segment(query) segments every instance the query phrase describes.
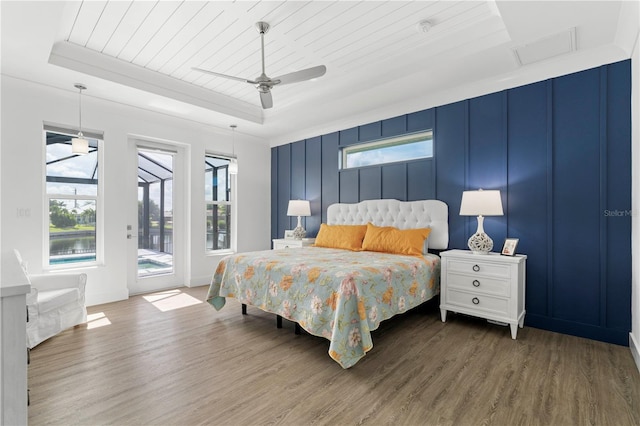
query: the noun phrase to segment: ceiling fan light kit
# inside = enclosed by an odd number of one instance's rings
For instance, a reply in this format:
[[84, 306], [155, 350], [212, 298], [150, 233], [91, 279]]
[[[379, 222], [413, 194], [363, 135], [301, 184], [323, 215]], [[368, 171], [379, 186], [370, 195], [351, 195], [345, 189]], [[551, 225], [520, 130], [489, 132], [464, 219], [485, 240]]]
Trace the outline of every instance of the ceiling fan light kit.
[[245, 82], [256, 86], [259, 92], [261, 102], [263, 109], [267, 109], [272, 108], [273, 104], [271, 89], [277, 85], [289, 84], [314, 79], [323, 76], [326, 72], [326, 66], [322, 65], [309, 68], [285, 74], [277, 77], [271, 78], [266, 75], [265, 66], [264, 35], [270, 30], [270, 25], [266, 22], [260, 21], [255, 24], [256, 29], [259, 33], [261, 38], [261, 54], [262, 74], [253, 80], [243, 78], [219, 73], [195, 67], [191, 69], [201, 72], [228, 79]]

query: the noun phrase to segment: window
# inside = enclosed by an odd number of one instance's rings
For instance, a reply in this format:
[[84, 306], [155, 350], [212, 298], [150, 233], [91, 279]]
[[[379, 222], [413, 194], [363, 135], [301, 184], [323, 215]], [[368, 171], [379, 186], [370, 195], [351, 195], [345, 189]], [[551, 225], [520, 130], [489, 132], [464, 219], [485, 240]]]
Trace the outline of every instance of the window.
[[71, 140], [75, 135], [60, 129], [54, 131], [45, 127], [46, 153], [46, 197], [48, 212], [48, 243], [46, 257], [49, 266], [59, 267], [95, 262], [99, 259], [97, 224], [99, 219], [98, 210], [100, 187], [98, 176], [98, 151], [99, 141], [97, 137], [85, 136], [89, 141], [89, 153], [85, 155], [71, 154]]
[[231, 217], [232, 207], [231, 180], [228, 172], [230, 159], [211, 155], [205, 155], [205, 192], [206, 214], [206, 251], [227, 250], [231, 248]]
[[359, 144], [346, 147], [341, 149], [341, 161], [342, 169], [352, 168], [412, 160], [416, 159], [433, 157], [433, 141], [432, 130], [429, 131], [401, 136], [387, 139], [383, 139], [367, 143]]

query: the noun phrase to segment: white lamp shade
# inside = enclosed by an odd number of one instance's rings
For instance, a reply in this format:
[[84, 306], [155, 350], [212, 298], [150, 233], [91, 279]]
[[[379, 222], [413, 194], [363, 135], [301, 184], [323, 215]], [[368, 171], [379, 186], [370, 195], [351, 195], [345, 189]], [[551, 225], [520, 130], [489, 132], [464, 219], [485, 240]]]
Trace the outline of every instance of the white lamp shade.
[[462, 197], [461, 205], [459, 214], [463, 216], [500, 216], [504, 215], [499, 190], [483, 190], [482, 189], [475, 191], [464, 191]]
[[310, 207], [310, 202], [306, 200], [290, 200], [288, 205], [287, 216], [311, 216]]
[[238, 165], [237, 160], [238, 159], [232, 158], [228, 166], [228, 170], [229, 174], [234, 175], [238, 174]]
[[75, 137], [77, 138], [72, 138], [71, 143], [72, 141], [72, 153], [75, 154], [88, 154], [89, 150], [89, 141], [86, 139], [82, 137]]

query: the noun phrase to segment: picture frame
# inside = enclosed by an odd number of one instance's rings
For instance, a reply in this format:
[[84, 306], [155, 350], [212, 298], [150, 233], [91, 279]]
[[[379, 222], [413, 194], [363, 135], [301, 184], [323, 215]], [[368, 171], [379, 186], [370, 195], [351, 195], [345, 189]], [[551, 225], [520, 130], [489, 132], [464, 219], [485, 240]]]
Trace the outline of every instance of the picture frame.
[[519, 240], [518, 238], [506, 238], [502, 248], [501, 255], [510, 256], [514, 256], [516, 253], [516, 248], [518, 244]]
[[295, 239], [294, 236], [294, 230], [285, 230], [284, 237], [285, 240], [291, 240]]

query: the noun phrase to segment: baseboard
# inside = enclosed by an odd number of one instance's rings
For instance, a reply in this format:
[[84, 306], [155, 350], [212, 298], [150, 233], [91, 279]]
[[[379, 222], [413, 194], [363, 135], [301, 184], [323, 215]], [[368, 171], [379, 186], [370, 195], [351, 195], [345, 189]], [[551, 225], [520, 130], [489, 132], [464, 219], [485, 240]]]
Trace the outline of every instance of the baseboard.
[[85, 301], [87, 307], [92, 306], [120, 301], [125, 300], [129, 298], [129, 293], [127, 288], [122, 288], [116, 292], [112, 292], [86, 295], [86, 303]]
[[635, 339], [632, 333], [630, 333], [629, 336], [629, 346], [637, 368], [640, 372], [640, 346], [636, 340]]
[[208, 275], [206, 276], [196, 277], [192, 277], [189, 281], [189, 287], [196, 287], [205, 285], [209, 285], [211, 283], [212, 275]]
[[629, 346], [629, 330], [609, 328], [580, 323], [537, 315], [527, 313], [525, 320], [525, 326], [530, 326], [560, 333], [567, 334], [624, 346]]

